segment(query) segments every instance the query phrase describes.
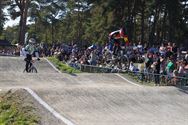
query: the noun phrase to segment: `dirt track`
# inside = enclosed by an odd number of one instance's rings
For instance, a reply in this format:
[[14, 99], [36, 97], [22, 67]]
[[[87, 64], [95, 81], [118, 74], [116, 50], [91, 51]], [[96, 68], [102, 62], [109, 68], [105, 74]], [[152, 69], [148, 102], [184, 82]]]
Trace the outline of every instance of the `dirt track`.
[[[115, 74], [88, 74], [84, 73], [75, 75], [63, 74], [57, 73], [45, 60], [41, 60], [38, 64], [38, 74], [26, 74], [22, 73], [24, 65], [23, 59], [16, 57], [0, 57], [0, 88], [4, 90], [5, 89], [13, 88], [28, 87], [35, 91], [41, 98], [63, 116], [71, 121], [76, 125], [146, 125], [187, 125], [188, 121], [188, 98], [187, 91], [174, 87], [149, 87], [143, 86], [139, 87], [126, 82]], [[65, 125], [59, 121], [55, 121], [54, 125], [59, 124]], [[51, 114], [51, 118], [54, 119], [54, 118]]]

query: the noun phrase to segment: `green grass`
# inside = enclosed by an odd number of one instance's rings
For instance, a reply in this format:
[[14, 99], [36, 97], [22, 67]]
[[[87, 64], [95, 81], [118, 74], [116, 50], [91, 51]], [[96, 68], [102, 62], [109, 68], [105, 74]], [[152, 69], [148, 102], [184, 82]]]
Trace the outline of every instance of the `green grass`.
[[69, 74], [76, 73], [80, 73], [81, 71], [71, 67], [61, 61], [60, 62], [57, 58], [53, 57], [48, 57], [48, 60], [52, 62], [56, 67], [57, 68], [62, 72], [71, 73]]
[[[132, 74], [134, 73], [123, 73], [124, 76], [131, 81], [135, 82], [139, 84], [141, 84], [147, 86], [155, 86], [155, 82], [153, 81], [144, 81], [146, 80], [141, 81], [138, 77], [139, 76]], [[162, 81], [160, 84], [160, 86], [167, 86], [168, 84]]]
[[140, 84], [148, 86], [155, 86], [154, 82], [147, 82], [139, 80], [138, 76], [137, 76], [132, 73], [123, 73], [124, 76], [129, 80], [138, 84]]
[[13, 93], [10, 91], [4, 95], [0, 97], [0, 125], [39, 125], [39, 117], [34, 113], [35, 109], [32, 106], [32, 104], [26, 103], [24, 103], [23, 98], [22, 98], [15, 94], [17, 93]]

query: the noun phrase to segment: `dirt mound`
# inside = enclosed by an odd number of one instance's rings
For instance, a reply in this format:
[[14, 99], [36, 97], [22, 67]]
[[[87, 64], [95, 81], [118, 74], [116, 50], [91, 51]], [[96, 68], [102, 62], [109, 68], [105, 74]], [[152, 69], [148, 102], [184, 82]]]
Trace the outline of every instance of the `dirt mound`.
[[15, 90], [11, 90], [7, 91], [9, 92], [1, 93], [0, 100], [0, 124], [17, 125], [24, 124], [43, 125], [52, 125], [52, 124], [56, 125], [60, 125], [60, 121], [59, 121], [55, 118], [41, 106], [41, 105], [37, 103], [27, 91], [23, 89], [19, 89]]

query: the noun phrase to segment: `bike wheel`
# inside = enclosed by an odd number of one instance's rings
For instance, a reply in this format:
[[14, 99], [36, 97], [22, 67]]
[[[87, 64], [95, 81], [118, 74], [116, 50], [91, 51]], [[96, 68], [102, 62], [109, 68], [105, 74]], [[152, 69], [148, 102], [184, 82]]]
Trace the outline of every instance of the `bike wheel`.
[[31, 70], [31, 73], [37, 73], [37, 70], [34, 66]]
[[26, 71], [26, 69], [24, 69], [23, 72], [24, 74]]

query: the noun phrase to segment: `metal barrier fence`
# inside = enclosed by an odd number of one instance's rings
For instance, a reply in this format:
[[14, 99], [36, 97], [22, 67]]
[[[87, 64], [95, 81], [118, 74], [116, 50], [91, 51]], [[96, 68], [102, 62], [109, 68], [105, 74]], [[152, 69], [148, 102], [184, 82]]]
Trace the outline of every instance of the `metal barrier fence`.
[[173, 77], [175, 76], [169, 75], [159, 74], [144, 72], [137, 72], [127, 71], [127, 73], [138, 81], [140, 81], [142, 83], [152, 83], [156, 85], [174, 85], [187, 86], [188, 84], [188, 76], [183, 77], [177, 76]]
[[81, 65], [79, 66], [81, 71], [83, 72], [94, 73], [116, 73], [120, 71], [112, 68], [101, 67], [89, 65]]
[[79, 65], [80, 69], [82, 72], [97, 73], [123, 73], [127, 74], [137, 81], [141, 82], [142, 83], [152, 83], [158, 85], [174, 85], [187, 86], [188, 84], [188, 73], [187, 76], [181, 77], [178, 76], [174, 77], [170, 75], [157, 74], [153, 73], [146, 72], [134, 71], [124, 70], [109, 68], [95, 66], [89, 65]]

